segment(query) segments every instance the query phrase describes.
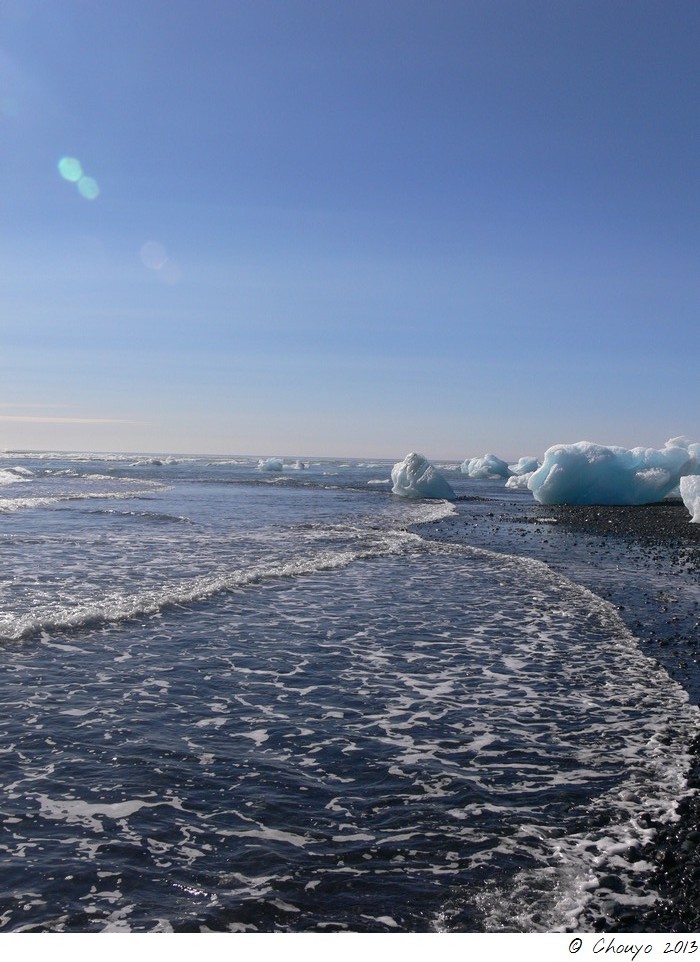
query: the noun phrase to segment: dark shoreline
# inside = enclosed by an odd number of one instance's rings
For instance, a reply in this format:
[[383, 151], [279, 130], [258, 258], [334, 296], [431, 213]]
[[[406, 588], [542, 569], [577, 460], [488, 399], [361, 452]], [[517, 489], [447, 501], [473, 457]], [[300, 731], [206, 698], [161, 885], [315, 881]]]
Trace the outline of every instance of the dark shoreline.
[[602, 535], [634, 539], [646, 545], [668, 545], [677, 553], [677, 559], [700, 570], [700, 525], [691, 523], [688, 511], [681, 501], [667, 501], [656, 504], [636, 506], [585, 506], [565, 505], [551, 506], [537, 505], [541, 517], [552, 517], [561, 525], [571, 530], [593, 532]]
[[[677, 809], [678, 821], [657, 827], [655, 842], [640, 854], [657, 866], [653, 880], [662, 898], [640, 917], [620, 915], [616, 931], [676, 932], [687, 933], [700, 931], [700, 792], [700, 736], [690, 746], [694, 756], [688, 776], [688, 786], [696, 792], [682, 800]], [[608, 537], [629, 539], [640, 543], [645, 551], [662, 551], [668, 554], [668, 561], [689, 573], [700, 572], [700, 525], [690, 524], [687, 510], [681, 502], [667, 502], [653, 505], [629, 507], [615, 506], [558, 506], [550, 508], [540, 507], [543, 516], [552, 516], [561, 526], [573, 531], [589, 531]], [[695, 637], [690, 639], [689, 657], [699, 662], [700, 626], [696, 623]]]
[[[700, 573], [700, 525], [691, 523], [689, 514], [681, 500], [641, 506], [544, 506], [530, 499], [461, 498], [457, 515], [421, 531], [425, 537], [536, 558], [596, 592], [615, 606], [622, 619], [639, 640], [642, 651], [659, 662], [686, 690], [692, 703], [700, 704], [700, 612], [694, 591], [684, 592], [682, 586], [697, 586]], [[638, 854], [657, 867], [650, 881], [661, 897], [649, 910], [632, 909], [621, 902], [613, 910], [613, 918], [588, 920], [597, 931], [693, 933], [700, 929], [700, 735], [690, 747], [694, 757], [688, 775], [688, 787], [693, 792], [679, 802], [675, 823], [649, 826], [656, 829], [655, 840]]]
[[[688, 776], [688, 786], [696, 791], [678, 804], [678, 821], [658, 827], [655, 842], [641, 855], [657, 866], [653, 880], [662, 898], [641, 917], [620, 915], [618, 931], [661, 931], [689, 933], [700, 931], [700, 793], [700, 736], [691, 747], [694, 757]], [[607, 506], [603, 507], [561, 506], [541, 509], [543, 516], [553, 516], [560, 525], [573, 531], [592, 531], [607, 537], [632, 539], [641, 544], [644, 550], [668, 552], [668, 561], [688, 572], [700, 572], [700, 525], [690, 523], [687, 510], [682, 503], [666, 502], [661, 504], [633, 507]], [[690, 645], [689, 657], [699, 660], [700, 626], [696, 623], [696, 634]]]

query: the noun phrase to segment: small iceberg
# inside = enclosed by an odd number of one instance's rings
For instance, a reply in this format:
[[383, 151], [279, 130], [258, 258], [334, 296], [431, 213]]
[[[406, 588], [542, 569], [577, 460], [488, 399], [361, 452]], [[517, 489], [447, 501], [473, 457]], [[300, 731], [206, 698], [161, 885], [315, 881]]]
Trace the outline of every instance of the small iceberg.
[[508, 478], [511, 472], [507, 463], [493, 454], [487, 453], [481, 458], [474, 458], [465, 460], [461, 465], [460, 469], [462, 473], [473, 479], [485, 480], [484, 479]]
[[539, 469], [541, 465], [537, 458], [530, 456], [522, 456], [517, 463], [508, 465], [511, 475], [518, 476], [528, 475]]
[[507, 489], [528, 491], [529, 480], [534, 472], [528, 472], [530, 473], [518, 474], [513, 474], [506, 482], [505, 486]]
[[687, 475], [680, 478], [680, 493], [684, 503], [691, 515], [691, 523], [695, 523], [700, 524], [700, 475]]
[[282, 472], [284, 467], [282, 459], [272, 457], [265, 459], [260, 458], [257, 467], [259, 471], [277, 472]]
[[395, 464], [391, 471], [392, 493], [400, 497], [456, 500], [456, 495], [451, 486], [440, 473], [423, 455], [415, 453], [409, 453], [403, 461]]

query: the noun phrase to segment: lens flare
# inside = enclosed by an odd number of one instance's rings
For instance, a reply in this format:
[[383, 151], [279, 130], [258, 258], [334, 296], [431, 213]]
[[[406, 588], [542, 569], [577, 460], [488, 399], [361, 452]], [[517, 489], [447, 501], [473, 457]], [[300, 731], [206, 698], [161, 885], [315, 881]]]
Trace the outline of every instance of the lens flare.
[[78, 183], [83, 176], [83, 172], [82, 167], [78, 159], [65, 156], [58, 161], [58, 168], [59, 172], [64, 179], [73, 183]]
[[177, 285], [181, 279], [181, 271], [178, 265], [170, 259], [163, 244], [157, 241], [150, 240], [143, 244], [140, 250], [140, 258], [145, 267], [152, 271], [159, 281], [168, 285]]
[[77, 183], [77, 187], [80, 195], [89, 200], [93, 200], [97, 198], [100, 192], [98, 184], [92, 177], [82, 176]]
[[80, 161], [76, 157], [62, 156], [57, 164], [58, 170], [61, 176], [67, 181], [74, 184], [82, 197], [89, 200], [94, 200], [99, 196], [100, 192], [99, 186], [94, 178], [85, 175]]
[[160, 270], [166, 263], [168, 259], [164, 246], [156, 241], [147, 241], [141, 248], [140, 254], [142, 262], [146, 267], [152, 270]]

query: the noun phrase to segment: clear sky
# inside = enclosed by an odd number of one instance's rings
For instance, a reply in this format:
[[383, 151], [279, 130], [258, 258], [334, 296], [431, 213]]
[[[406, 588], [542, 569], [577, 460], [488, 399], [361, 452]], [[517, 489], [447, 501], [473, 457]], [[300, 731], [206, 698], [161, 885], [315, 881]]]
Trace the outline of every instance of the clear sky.
[[700, 4], [693, 0], [123, 0], [4, 0], [0, 7], [0, 447], [290, 455], [402, 456], [411, 449], [436, 458], [539, 455], [552, 443], [577, 441], [658, 446], [672, 435], [700, 436], [699, 326]]

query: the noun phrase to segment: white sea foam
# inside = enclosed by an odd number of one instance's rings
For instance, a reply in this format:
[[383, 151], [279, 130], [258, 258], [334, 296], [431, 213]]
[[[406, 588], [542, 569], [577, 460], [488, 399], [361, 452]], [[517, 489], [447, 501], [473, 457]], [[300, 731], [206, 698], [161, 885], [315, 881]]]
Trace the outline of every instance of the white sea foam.
[[28, 469], [20, 467], [0, 468], [0, 486], [4, 486], [20, 482], [25, 482], [29, 480], [33, 477], [33, 472]]
[[53, 506], [62, 502], [79, 501], [83, 500], [126, 499], [153, 494], [154, 488], [150, 487], [142, 490], [131, 490], [127, 492], [107, 491], [96, 492], [68, 493], [48, 496], [0, 498], [0, 513], [14, 512], [19, 510]]
[[66, 798], [56, 799], [40, 793], [35, 796], [39, 804], [42, 817], [52, 820], [64, 821], [68, 823], [80, 824], [97, 832], [104, 832], [103, 820], [107, 818], [115, 820], [125, 819], [144, 808], [154, 808], [166, 806], [182, 809], [181, 800], [173, 797], [153, 801], [146, 799], [137, 799], [115, 802], [90, 802], [77, 798]]
[[[363, 542], [358, 547], [341, 550], [320, 550], [296, 560], [256, 564], [229, 573], [206, 575], [183, 582], [178, 585], [159, 586], [125, 596], [121, 593], [107, 594], [99, 600], [84, 603], [76, 602], [65, 608], [58, 602], [44, 612], [19, 615], [0, 614], [0, 639], [14, 641], [42, 632], [77, 629], [153, 615], [173, 606], [193, 604], [218, 594], [270, 579], [294, 577], [346, 567], [356, 561], [403, 552], [418, 540], [415, 534], [399, 529], [369, 532], [362, 530]], [[445, 509], [414, 512], [411, 521], [420, 524], [445, 517]]]
[[[686, 777], [692, 757], [690, 744], [700, 729], [700, 708], [690, 704], [687, 693], [653, 659], [643, 655], [633, 634], [623, 623], [614, 607], [595, 593], [567, 579], [542, 562], [478, 549], [478, 554], [498, 559], [504, 570], [522, 568], [524, 585], [544, 579], [575, 607], [544, 614], [544, 624], [538, 628], [538, 648], [541, 640], [542, 671], [546, 670], [547, 620], [552, 620], [552, 641], [562, 633], [562, 625], [573, 616], [572, 628], [579, 613], [589, 609], [610, 634], [605, 654], [615, 659], [619, 673], [630, 686], [629, 698], [639, 711], [639, 731], [630, 731], [626, 725], [620, 728], [618, 752], [629, 774], [624, 790], [617, 787], [593, 799], [588, 811], [601, 813], [601, 828], [574, 834], [554, 833], [550, 838], [545, 827], [524, 824], [515, 839], [499, 843], [506, 854], [516, 840], [526, 848], [528, 832], [544, 843], [545, 861], [533, 869], [523, 869], [506, 884], [488, 884], [474, 897], [488, 931], [586, 931], [586, 919], [592, 908], [605, 917], [616, 901], [639, 905], [652, 903], [658, 895], [643, 885], [641, 895], [636, 895], [635, 879], [647, 879], [652, 867], [638, 856], [641, 848], [654, 840], [655, 831], [639, 819], [644, 814], [654, 824], [675, 821], [678, 802], [696, 790], [689, 789]], [[580, 772], [567, 771], [562, 781], [587, 783], [600, 778], [598, 749], [592, 746], [588, 753], [577, 750]], [[511, 723], [517, 727], [528, 709], [537, 717], [542, 693], [526, 690], [519, 681], [519, 700]], [[586, 711], [606, 695], [584, 684], [581, 678], [581, 692], [570, 697], [570, 712]], [[612, 689], [605, 735], [611, 739], [621, 719], [615, 716], [623, 700]], [[450, 931], [459, 910], [459, 898], [434, 921], [437, 931]], [[599, 879], [612, 873], [620, 878], [627, 894], [619, 895], [599, 886]], [[577, 675], [577, 660], [571, 664], [560, 661], [561, 673]], [[528, 767], [537, 774], [537, 766], [516, 763], [526, 787]], [[509, 677], [491, 673], [495, 684]], [[551, 705], [558, 698], [553, 687]]]
[[[608, 870], [637, 883], [650, 867], [631, 858], [652, 835], [638, 821], [640, 811], [669, 819], [683, 791], [688, 743], [698, 727], [697, 712], [661, 670], [642, 656], [612, 607], [536, 562], [457, 546], [427, 543], [410, 526], [438, 520], [459, 510], [452, 503], [394, 498], [359, 490], [305, 491], [298, 487], [191, 485], [155, 496], [154, 512], [95, 508], [7, 519], [8, 569], [19, 566], [5, 625], [11, 638], [47, 628], [40, 642], [6, 647], [5, 717], [15, 719], [3, 760], [11, 806], [5, 854], [25, 875], [5, 924], [17, 929], [29, 921], [62, 930], [89, 913], [92, 927], [139, 928], [205, 918], [218, 927], [243, 927], [253, 905], [260, 928], [298, 924], [341, 927], [332, 916], [338, 904], [354, 924], [403, 928], [430, 923], [421, 910], [421, 891], [455, 895], [436, 927], [459, 928], [460, 898], [492, 929], [576, 926], [591, 906], [606, 904], [598, 882]], [[42, 880], [56, 852], [76, 878], [62, 886], [37, 880], [50, 909], [35, 907], [28, 879]], [[168, 880], [150, 917], [142, 908], [152, 874]], [[365, 905], [342, 900], [344, 878], [360, 882]], [[80, 647], [52, 641], [52, 630], [80, 629]], [[197, 520], [192, 526], [151, 523], [183, 515]], [[503, 888], [482, 888], [482, 877], [508, 877]], [[147, 765], [152, 793], [126, 789], [139, 784]], [[255, 462], [249, 458], [238, 474], [254, 479]], [[94, 870], [112, 867], [118, 851], [120, 877]], [[85, 773], [67, 786], [65, 771]], [[215, 604], [187, 607], [220, 593]], [[631, 883], [619, 900], [636, 897]]]

